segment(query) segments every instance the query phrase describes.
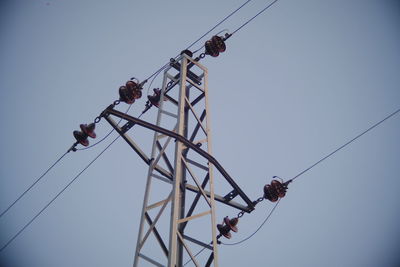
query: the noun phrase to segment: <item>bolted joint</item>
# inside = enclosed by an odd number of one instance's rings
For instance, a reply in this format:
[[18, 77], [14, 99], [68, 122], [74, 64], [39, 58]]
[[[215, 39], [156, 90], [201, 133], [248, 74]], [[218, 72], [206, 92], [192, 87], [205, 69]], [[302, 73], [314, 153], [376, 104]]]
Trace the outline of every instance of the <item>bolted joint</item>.
[[225, 41], [231, 37], [233, 35], [229, 33], [225, 33], [225, 37], [224, 35], [223, 40]]
[[180, 53], [181, 55], [185, 54], [191, 58], [193, 57], [193, 52], [187, 49], [184, 50], [180, 52], [182, 53]]

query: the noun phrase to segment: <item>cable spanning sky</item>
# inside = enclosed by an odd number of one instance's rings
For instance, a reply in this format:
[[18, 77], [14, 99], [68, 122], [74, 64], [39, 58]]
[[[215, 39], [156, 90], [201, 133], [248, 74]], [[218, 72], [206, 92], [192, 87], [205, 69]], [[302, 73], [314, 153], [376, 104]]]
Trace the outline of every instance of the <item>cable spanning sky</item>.
[[[213, 154], [252, 200], [262, 196], [262, 189], [275, 175], [290, 179], [400, 107], [400, 15], [399, 1], [381, 0], [352, 1], [279, 0], [276, 4], [227, 40], [227, 50], [216, 58], [206, 57], [201, 63], [208, 68], [213, 149]], [[4, 210], [74, 143], [72, 132], [82, 123], [91, 123], [101, 111], [118, 98], [118, 88], [131, 78], [145, 79], [245, 1], [147, 1], [6, 0], [0, 2], [0, 116], [3, 123], [0, 144], [0, 213]], [[220, 266], [329, 266], [376, 266], [393, 267], [399, 265], [400, 223], [399, 194], [400, 116], [396, 115], [295, 180], [267, 223], [249, 240], [238, 246], [219, 246]], [[0, 266], [41, 266], [132, 266], [145, 185], [147, 167], [122, 139], [117, 141], [0, 254]], [[0, 219], [0, 247], [28, 222], [103, 149], [117, 136], [114, 132], [105, 141], [91, 149], [69, 153], [30, 191]], [[267, 5], [268, 1], [253, 0], [194, 46], [193, 50], [200, 48], [212, 35], [225, 29], [232, 32]], [[243, 215], [238, 224], [239, 231], [227, 243], [239, 241], [255, 231], [273, 208], [273, 204], [263, 200], [253, 213]], [[152, 132], [139, 131], [132, 136], [150, 152]], [[235, 216], [239, 211], [218, 205], [217, 214], [219, 224], [225, 216]], [[97, 141], [110, 131], [111, 126], [102, 120], [96, 128]], [[128, 114], [138, 116], [144, 108], [145, 97], [133, 104]], [[156, 112], [154, 108], [141, 118], [154, 124]], [[162, 86], [160, 75], [149, 89]], [[124, 112], [128, 106], [121, 104]]]

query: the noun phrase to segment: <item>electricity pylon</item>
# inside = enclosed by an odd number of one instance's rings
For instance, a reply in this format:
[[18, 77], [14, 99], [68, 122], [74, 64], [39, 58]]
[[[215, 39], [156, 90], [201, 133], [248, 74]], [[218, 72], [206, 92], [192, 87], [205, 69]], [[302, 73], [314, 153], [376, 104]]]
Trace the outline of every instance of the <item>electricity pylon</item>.
[[[171, 61], [169, 65], [164, 71], [162, 89], [154, 89], [154, 95], [149, 98], [151, 104], [158, 107], [158, 112], [156, 124], [149, 123], [116, 110], [113, 104], [104, 111], [102, 115], [149, 166], [134, 260], [134, 267], [146, 262], [158, 266], [183, 266], [190, 261], [197, 266], [218, 266], [218, 261], [216, 213], [216, 201], [232, 206], [244, 212], [249, 212], [253, 210], [255, 205], [244, 193], [212, 155], [212, 149], [209, 106], [208, 97], [208, 73], [206, 68], [198, 62], [198, 58], [194, 59], [184, 53], [177, 59]], [[138, 125], [154, 131], [151, 156], [147, 156], [139, 146], [128, 136], [127, 131], [134, 125]], [[230, 192], [224, 196], [215, 194], [213, 168], [218, 170], [230, 187]], [[120, 127], [111, 116], [115, 116], [127, 121], [125, 125]], [[205, 250], [209, 252], [204, 258], [197, 257], [196, 252]], [[240, 196], [244, 204], [233, 201], [236, 196]], [[149, 101], [146, 107], [151, 107]]]

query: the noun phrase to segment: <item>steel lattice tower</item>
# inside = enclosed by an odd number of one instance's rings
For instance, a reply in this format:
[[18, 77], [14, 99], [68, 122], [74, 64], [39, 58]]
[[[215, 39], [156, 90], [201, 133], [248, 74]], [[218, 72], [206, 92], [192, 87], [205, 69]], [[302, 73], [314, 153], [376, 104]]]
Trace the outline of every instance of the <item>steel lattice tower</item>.
[[[210, 119], [210, 112], [208, 104], [208, 73], [206, 68], [198, 62], [198, 58], [194, 59], [183, 53], [179, 58], [172, 60], [169, 65], [164, 71], [163, 81], [158, 102], [152, 104], [158, 106], [158, 112], [156, 124], [152, 124], [118, 111], [114, 109], [114, 105], [109, 106], [102, 114], [113, 127], [149, 166], [134, 261], [134, 266], [138, 266], [145, 262], [158, 266], [182, 266], [190, 260], [197, 266], [218, 266], [217, 231], [215, 210], [217, 201], [234, 207], [244, 212], [249, 212], [254, 209], [254, 203], [249, 199], [212, 155]], [[151, 153], [148, 157], [126, 132], [134, 125], [138, 125], [154, 131]], [[223, 196], [214, 193], [214, 178], [213, 171], [214, 167], [219, 171], [229, 186], [230, 192]], [[121, 128], [112, 117], [112, 115], [127, 121]], [[210, 253], [202, 253], [202, 259], [198, 259], [196, 252], [206, 250]], [[233, 201], [236, 196], [240, 196], [244, 204]]]
[[[148, 241], [148, 236], [151, 232], [155, 234], [158, 244], [168, 258], [168, 266], [183, 266], [183, 247], [195, 261], [193, 252], [190, 248], [189, 242], [196, 242], [197, 240], [185, 235], [184, 230], [189, 222], [203, 216], [208, 216], [209, 226], [212, 234], [207, 238], [212, 241], [211, 249], [215, 264], [217, 260], [217, 252], [214, 197], [212, 164], [190, 159], [188, 148], [183, 141], [177, 140], [171, 143], [172, 137], [167, 137], [160, 133], [155, 132], [153, 140], [152, 155], [152, 162], [149, 167], [138, 238], [134, 266], [138, 265], [140, 257], [157, 265], [154, 259], [141, 252], [146, 245], [152, 246], [154, 242]], [[211, 143], [208, 102], [207, 69], [187, 56], [183, 56], [179, 62], [173, 62], [172, 66], [165, 71], [160, 99], [156, 125], [170, 130], [187, 139], [191, 120], [194, 118], [198, 126], [193, 131], [189, 141], [198, 146], [205, 146], [209, 154], [211, 154]], [[186, 215], [186, 191], [187, 179], [192, 179], [199, 192], [195, 202], [202, 198], [207, 202], [208, 206], [206, 210], [195, 214], [194, 209], [197, 203], [193, 203]], [[165, 208], [169, 202], [171, 207], [168, 251], [166, 248], [166, 243], [157, 232], [157, 223], [162, 214], [168, 212]], [[156, 194], [156, 200], [159, 194], [152, 189], [153, 179], [160, 179], [165, 182], [168, 196], [155, 202], [150, 202], [150, 196]], [[158, 176], [154, 167], [162, 159], [173, 176], [172, 182]], [[168, 102], [164, 102], [168, 96], [166, 92], [175, 82], [179, 82], [179, 91], [176, 99], [170, 97]], [[209, 196], [204, 192], [205, 181], [201, 187], [199, 175], [204, 176], [208, 180]], [[148, 210], [161, 206], [154, 219], [149, 218]], [[200, 71], [199, 76], [187, 69], [188, 63]], [[172, 148], [173, 160], [173, 166], [167, 150]], [[179, 69], [179, 80], [171, 73]], [[168, 104], [172, 104], [175, 108], [169, 109]], [[202, 246], [210, 247], [207, 243]], [[197, 113], [201, 110], [201, 114]]]

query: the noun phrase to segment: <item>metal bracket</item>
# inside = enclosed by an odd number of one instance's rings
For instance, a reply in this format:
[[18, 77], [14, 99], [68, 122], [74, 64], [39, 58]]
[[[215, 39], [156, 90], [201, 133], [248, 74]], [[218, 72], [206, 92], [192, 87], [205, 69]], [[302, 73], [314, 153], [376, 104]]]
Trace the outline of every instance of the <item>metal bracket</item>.
[[224, 199], [228, 201], [229, 201], [235, 198], [238, 194], [239, 193], [235, 190], [232, 190], [231, 192], [224, 196]]

